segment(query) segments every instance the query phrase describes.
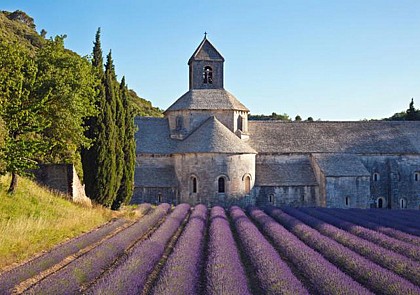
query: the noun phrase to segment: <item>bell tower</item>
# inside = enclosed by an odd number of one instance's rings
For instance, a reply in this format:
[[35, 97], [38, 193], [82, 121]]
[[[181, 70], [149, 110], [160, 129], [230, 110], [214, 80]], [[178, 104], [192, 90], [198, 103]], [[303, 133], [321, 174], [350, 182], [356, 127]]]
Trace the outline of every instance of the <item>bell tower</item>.
[[220, 53], [216, 49], [209, 41], [206, 36], [206, 32], [204, 38], [191, 57], [188, 62], [189, 68], [189, 90], [198, 89], [223, 89], [223, 69], [224, 59]]

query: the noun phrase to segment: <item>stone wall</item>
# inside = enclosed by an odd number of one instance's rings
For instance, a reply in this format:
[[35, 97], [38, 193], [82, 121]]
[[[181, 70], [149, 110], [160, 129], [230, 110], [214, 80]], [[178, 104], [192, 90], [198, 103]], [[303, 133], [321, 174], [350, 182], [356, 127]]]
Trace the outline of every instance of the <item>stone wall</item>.
[[[401, 199], [406, 203], [406, 208], [413, 209], [420, 209], [420, 180], [415, 181], [415, 173], [420, 171], [420, 156], [414, 155], [365, 155], [360, 158], [368, 170], [371, 174], [371, 203], [378, 204], [378, 199], [382, 198], [386, 201], [384, 206], [388, 208], [397, 209], [401, 208]], [[374, 179], [374, 172], [378, 175], [377, 180]]]
[[156, 204], [163, 203], [178, 204], [180, 203], [178, 197], [177, 188], [157, 187], [136, 187], [134, 190], [133, 196], [130, 202], [132, 204], [136, 204], [147, 203]]
[[37, 182], [45, 186], [54, 191], [67, 195], [72, 202], [81, 203], [91, 207], [91, 200], [86, 196], [84, 188], [75, 170], [74, 165], [70, 164], [43, 164], [38, 167], [40, 168], [33, 171]]
[[[223, 84], [223, 61], [200, 60], [202, 61], [194, 61], [190, 64], [189, 71], [189, 75], [190, 75], [189, 79], [190, 83], [189, 88], [192, 89], [222, 89], [224, 85]], [[213, 80], [212, 84], [207, 84], [203, 83], [203, 71], [205, 66], [210, 66], [212, 69], [212, 76]]]
[[282, 206], [305, 207], [312, 207], [317, 206], [318, 186], [283, 186], [279, 187], [271, 186], [265, 186], [261, 187], [254, 187], [254, 193], [256, 200], [256, 205], [261, 206], [270, 204], [276, 206]]
[[[251, 204], [254, 202], [251, 196], [251, 192], [247, 193], [245, 190], [245, 177], [250, 176], [250, 188], [254, 188], [255, 178], [255, 154], [234, 155], [230, 154], [202, 153], [204, 154], [183, 154], [175, 155], [175, 171], [180, 185], [179, 189], [180, 201], [192, 204], [202, 203], [210, 206], [215, 205], [241, 204], [242, 203]], [[219, 177], [224, 177], [226, 186], [225, 193], [218, 193], [218, 181]], [[197, 181], [197, 193], [193, 193], [191, 187], [191, 177], [196, 177]]]
[[[362, 177], [325, 177], [326, 197], [326, 207], [331, 208], [370, 208], [370, 181], [369, 177], [364, 176]], [[346, 204], [346, 197], [348, 198], [347, 200], [348, 204]]]

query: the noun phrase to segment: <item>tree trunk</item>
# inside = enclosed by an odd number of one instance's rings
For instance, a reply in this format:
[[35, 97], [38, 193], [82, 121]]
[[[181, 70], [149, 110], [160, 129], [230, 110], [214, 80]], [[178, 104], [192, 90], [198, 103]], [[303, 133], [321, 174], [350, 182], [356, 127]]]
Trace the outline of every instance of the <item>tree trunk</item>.
[[18, 175], [14, 172], [12, 172], [12, 177], [10, 185], [8, 191], [9, 194], [13, 194], [14, 193], [18, 183]]

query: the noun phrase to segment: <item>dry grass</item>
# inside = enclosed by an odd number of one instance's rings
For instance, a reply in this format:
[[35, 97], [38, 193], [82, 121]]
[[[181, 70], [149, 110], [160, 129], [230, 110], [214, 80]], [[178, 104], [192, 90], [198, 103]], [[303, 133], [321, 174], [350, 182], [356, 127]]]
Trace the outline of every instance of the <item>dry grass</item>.
[[[94, 206], [94, 208], [89, 208], [69, 202], [59, 195], [51, 192], [37, 185], [28, 179], [20, 178], [17, 190], [13, 196], [6, 193], [10, 180], [10, 176], [4, 176], [0, 178], [0, 269], [5, 266], [22, 261], [41, 251], [50, 249], [55, 245], [98, 226], [106, 222], [117, 215], [109, 210], [99, 206]], [[120, 217], [122, 213], [116, 213]]]

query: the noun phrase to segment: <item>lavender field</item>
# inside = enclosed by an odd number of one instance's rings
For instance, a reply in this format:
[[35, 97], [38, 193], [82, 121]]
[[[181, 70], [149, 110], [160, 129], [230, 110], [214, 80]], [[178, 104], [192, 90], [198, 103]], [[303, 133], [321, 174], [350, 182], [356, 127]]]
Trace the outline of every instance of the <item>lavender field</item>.
[[251, 207], [245, 210], [238, 207], [232, 207], [226, 210], [220, 207], [207, 208], [203, 205], [191, 206], [184, 203], [174, 207], [164, 203], [150, 210], [150, 205], [142, 205], [148, 213], [136, 222], [115, 221], [61, 245], [24, 264], [0, 273], [0, 294], [230, 294], [420, 294], [420, 211], [400, 210], [401, 211], [351, 209]]

